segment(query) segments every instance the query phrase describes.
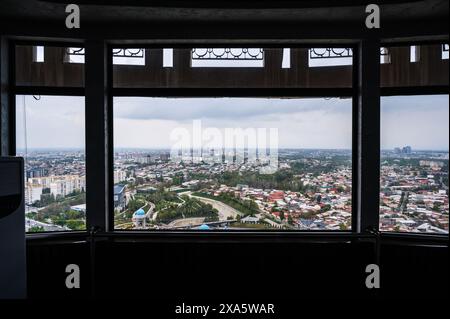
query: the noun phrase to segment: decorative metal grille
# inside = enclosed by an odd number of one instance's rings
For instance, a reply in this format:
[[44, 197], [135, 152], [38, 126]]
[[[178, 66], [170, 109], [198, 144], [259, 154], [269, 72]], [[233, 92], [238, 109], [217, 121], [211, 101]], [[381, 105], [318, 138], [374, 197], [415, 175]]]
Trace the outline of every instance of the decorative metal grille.
[[144, 56], [144, 49], [142, 48], [127, 48], [125, 49], [113, 49], [113, 57], [117, 57], [136, 58], [143, 58]]
[[263, 60], [264, 56], [264, 50], [261, 48], [193, 48], [191, 53], [192, 57], [192, 60]]
[[[312, 48], [310, 49], [309, 50], [309, 55], [311, 59], [332, 58], [345, 58], [352, 57], [353, 53], [351, 48]], [[389, 56], [389, 49], [385, 47], [380, 47], [380, 56]], [[447, 51], [448, 49], [448, 44], [447, 46]]]
[[[113, 49], [113, 57], [117, 57], [136, 58], [143, 58], [144, 56], [144, 49], [134, 48], [127, 48], [125, 49]], [[80, 56], [85, 55], [85, 49], [83, 48], [77, 48], [69, 47], [67, 48], [66, 49], [66, 54], [70, 56]]]
[[345, 58], [352, 57], [352, 49], [350, 48], [312, 48], [310, 49], [309, 50], [309, 57], [312, 59], [333, 58]]
[[380, 56], [389, 56], [389, 49], [386, 47], [380, 47]]
[[85, 54], [85, 49], [83, 48], [79, 48], [69, 47], [67, 48], [66, 49], [66, 54], [70, 56], [84, 56]]

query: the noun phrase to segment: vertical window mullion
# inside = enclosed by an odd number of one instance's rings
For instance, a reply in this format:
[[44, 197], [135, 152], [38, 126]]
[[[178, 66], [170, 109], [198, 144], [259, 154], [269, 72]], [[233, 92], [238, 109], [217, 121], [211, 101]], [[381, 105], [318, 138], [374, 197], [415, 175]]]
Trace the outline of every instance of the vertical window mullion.
[[358, 110], [359, 114], [358, 133], [358, 170], [357, 174], [358, 182], [358, 201], [357, 214], [358, 224], [356, 228], [357, 232], [364, 232], [370, 230], [378, 230], [379, 224], [379, 196], [380, 156], [380, 49], [379, 40], [372, 38], [363, 40], [360, 44], [359, 50], [358, 69]]
[[87, 40], [85, 54], [85, 70], [86, 126], [86, 184], [87, 194], [86, 198], [87, 216], [87, 229], [90, 230], [96, 228], [104, 231], [108, 231], [108, 180], [109, 171], [108, 162], [108, 115], [107, 78], [107, 52], [105, 43], [101, 40]]

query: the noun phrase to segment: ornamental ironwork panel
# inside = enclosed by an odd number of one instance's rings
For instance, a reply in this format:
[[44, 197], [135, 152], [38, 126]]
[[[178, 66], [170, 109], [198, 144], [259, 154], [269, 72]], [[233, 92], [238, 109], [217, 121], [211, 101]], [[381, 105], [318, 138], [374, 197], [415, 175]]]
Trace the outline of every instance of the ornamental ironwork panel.
[[71, 47], [67, 47], [66, 50], [66, 54], [70, 56], [84, 56], [85, 54], [85, 48], [79, 48]]
[[264, 52], [263, 48], [193, 48], [191, 52], [192, 60], [264, 60]]
[[143, 58], [144, 56], [144, 50], [146, 49], [140, 48], [127, 48], [123, 49], [113, 49], [113, 57], [117, 57], [136, 58]]
[[352, 49], [350, 48], [312, 48], [310, 49], [309, 50], [309, 55], [310, 59], [335, 58], [347, 58], [352, 57]]
[[389, 56], [389, 49], [386, 47], [380, 47], [380, 56]]
[[[117, 57], [136, 58], [143, 58], [144, 56], [144, 49], [142, 48], [126, 48], [124, 49], [113, 49], [113, 57]], [[85, 55], [85, 48], [79, 48], [70, 47], [66, 48], [66, 54], [70, 56], [81, 56]]]

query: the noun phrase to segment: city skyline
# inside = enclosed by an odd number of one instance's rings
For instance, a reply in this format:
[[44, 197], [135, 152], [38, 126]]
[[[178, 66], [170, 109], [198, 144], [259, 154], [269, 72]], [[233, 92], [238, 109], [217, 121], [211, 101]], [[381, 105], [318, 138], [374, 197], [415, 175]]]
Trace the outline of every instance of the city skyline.
[[449, 147], [449, 100], [448, 95], [427, 95], [425, 96], [396, 96], [382, 97], [380, 102], [381, 114], [381, 149], [393, 149], [397, 147], [410, 146], [416, 150], [437, 150], [448, 151]]

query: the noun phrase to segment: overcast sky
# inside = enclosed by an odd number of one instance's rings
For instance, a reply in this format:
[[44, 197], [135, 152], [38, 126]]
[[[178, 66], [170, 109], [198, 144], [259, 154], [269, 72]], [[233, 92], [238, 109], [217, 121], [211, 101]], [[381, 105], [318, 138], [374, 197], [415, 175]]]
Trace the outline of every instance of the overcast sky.
[[431, 96], [405, 96], [383, 97], [381, 100], [381, 144], [383, 149], [391, 149], [408, 145], [417, 150], [449, 150], [449, 100], [448, 95], [433, 95]]
[[225, 135], [225, 128], [255, 128], [278, 129], [279, 147], [298, 148], [351, 148], [351, 100], [331, 99], [276, 99], [254, 98], [181, 98], [177, 99], [157, 98], [127, 98], [121, 97], [114, 100], [115, 106], [115, 146], [120, 147], [170, 147], [173, 143], [170, 139], [170, 132], [177, 128], [184, 128], [192, 132], [193, 120], [201, 120], [202, 128], [217, 128]]
[[[193, 120], [202, 120], [202, 128], [215, 127], [224, 132], [224, 128], [277, 128], [279, 133], [279, 146], [293, 148], [318, 148], [351, 149], [351, 99], [274, 99], [252, 98], [164, 98], [121, 97], [114, 99], [114, 142], [116, 147], [133, 148], [167, 148], [171, 146], [170, 133], [177, 128], [185, 128], [192, 132]], [[413, 96], [409, 97], [382, 97], [382, 148], [387, 149], [409, 145], [416, 149], [425, 149], [448, 150], [449, 120], [448, 96]], [[31, 96], [17, 96], [17, 146], [20, 150], [25, 144], [24, 125], [25, 121], [24, 102], [26, 106], [27, 148], [84, 148], [84, 97], [74, 97], [42, 96], [40, 100], [36, 100]]]

